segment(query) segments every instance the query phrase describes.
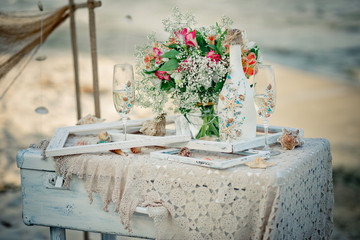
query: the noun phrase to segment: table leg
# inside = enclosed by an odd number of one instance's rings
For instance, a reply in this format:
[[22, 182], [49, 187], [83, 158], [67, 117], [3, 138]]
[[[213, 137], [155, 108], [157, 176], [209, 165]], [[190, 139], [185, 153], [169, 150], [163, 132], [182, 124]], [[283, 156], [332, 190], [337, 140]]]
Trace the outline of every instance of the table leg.
[[65, 229], [63, 228], [54, 227], [50, 227], [50, 234], [51, 240], [66, 240], [66, 238]]
[[116, 235], [110, 234], [103, 234], [103, 240], [116, 240]]

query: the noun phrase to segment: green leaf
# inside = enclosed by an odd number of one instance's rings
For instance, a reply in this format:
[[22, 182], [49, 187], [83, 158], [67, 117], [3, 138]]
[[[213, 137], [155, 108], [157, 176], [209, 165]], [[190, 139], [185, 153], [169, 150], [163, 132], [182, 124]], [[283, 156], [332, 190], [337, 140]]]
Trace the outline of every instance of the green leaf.
[[200, 32], [196, 31], [196, 40], [199, 46], [200, 50], [204, 53], [208, 52], [207, 51], [206, 46], [207, 44], [205, 40], [201, 34]]
[[177, 44], [171, 44], [167, 46], [167, 47], [171, 49], [179, 48], [181, 47]]
[[225, 82], [226, 81], [219, 81], [216, 85], [214, 90], [215, 92], [219, 91], [219, 93], [222, 89]]
[[158, 70], [154, 70], [150, 71], [144, 70], [144, 73], [147, 74], [153, 74]]
[[216, 47], [218, 51], [218, 53], [221, 57], [222, 53], [222, 45], [220, 39], [218, 42], [217, 40]]
[[215, 51], [216, 54], [220, 54], [218, 49], [215, 45], [209, 44], [207, 46]]
[[176, 57], [180, 52], [176, 50], [173, 49], [165, 53], [160, 57], [164, 58], [168, 58], [170, 59], [172, 58], [176, 58]]
[[175, 59], [171, 59], [164, 64], [157, 70], [161, 71], [170, 71], [178, 68], [178, 61]]
[[164, 91], [169, 92], [173, 87], [174, 89], [175, 84], [173, 80], [170, 79], [169, 81], [165, 80], [162, 80], [161, 82], [160, 89]]
[[226, 35], [228, 31], [228, 29], [227, 29], [221, 34], [220, 39], [224, 39], [224, 38]]

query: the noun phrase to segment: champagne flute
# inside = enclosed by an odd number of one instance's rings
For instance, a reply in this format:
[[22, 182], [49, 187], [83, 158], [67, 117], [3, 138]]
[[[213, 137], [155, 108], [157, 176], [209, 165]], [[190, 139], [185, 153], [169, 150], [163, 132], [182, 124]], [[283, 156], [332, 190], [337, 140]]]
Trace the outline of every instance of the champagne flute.
[[268, 132], [269, 120], [271, 117], [273, 115], [276, 103], [276, 91], [275, 78], [274, 71], [272, 65], [261, 65], [257, 67], [257, 72], [258, 73], [254, 74], [253, 81], [254, 101], [256, 110], [258, 115], [262, 121], [264, 126], [265, 140], [265, 144], [263, 150], [269, 151], [271, 156], [280, 154], [280, 152], [276, 150], [271, 149], [268, 143]]
[[124, 138], [126, 142], [126, 134], [127, 114], [129, 114], [134, 102], [135, 93], [134, 92], [134, 79], [133, 66], [129, 64], [114, 64], [113, 85], [113, 100], [116, 111], [120, 114], [123, 122], [123, 126]]

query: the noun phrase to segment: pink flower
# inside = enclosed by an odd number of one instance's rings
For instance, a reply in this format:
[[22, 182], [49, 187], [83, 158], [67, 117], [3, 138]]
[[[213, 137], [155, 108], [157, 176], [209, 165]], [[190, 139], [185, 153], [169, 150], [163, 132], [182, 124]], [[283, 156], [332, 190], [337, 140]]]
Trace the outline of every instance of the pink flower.
[[160, 80], [163, 79], [167, 80], [168, 82], [169, 80], [169, 73], [168, 75], [166, 71], [156, 71], [155, 74]]
[[153, 54], [156, 58], [156, 56], [160, 56], [161, 54], [161, 53], [160, 49], [156, 48], [155, 46], [153, 49]]
[[183, 42], [185, 42], [187, 34], [187, 28], [185, 28], [174, 32], [175, 35], [177, 39], [178, 39]]
[[194, 29], [193, 31], [187, 34], [185, 38], [185, 43], [189, 48], [190, 46], [197, 47], [198, 45], [198, 44], [196, 40], [196, 32]]
[[158, 65], [161, 61], [161, 53], [162, 53], [159, 48], [154, 47], [153, 50], [153, 55], [155, 58], [156, 65], [157, 63]]
[[213, 61], [219, 62], [221, 58], [222, 57], [218, 54], [215, 54], [215, 52], [213, 50], [207, 53], [207, 58], [209, 58]]

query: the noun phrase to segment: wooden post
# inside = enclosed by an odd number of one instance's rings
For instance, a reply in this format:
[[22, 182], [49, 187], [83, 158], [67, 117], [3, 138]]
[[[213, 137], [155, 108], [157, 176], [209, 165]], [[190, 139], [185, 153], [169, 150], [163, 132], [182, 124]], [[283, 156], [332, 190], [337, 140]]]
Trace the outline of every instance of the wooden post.
[[50, 236], [51, 240], [66, 240], [65, 228], [64, 230], [64, 228], [54, 227], [50, 227]]
[[96, 40], [95, 19], [94, 7], [96, 7], [93, 0], [88, 0], [89, 18], [90, 43], [91, 47], [92, 64], [93, 80], [94, 101], [95, 105], [95, 116], [99, 118], [101, 117], [100, 114], [100, 105], [99, 92], [98, 71], [97, 59]]
[[76, 104], [77, 108], [77, 120], [81, 119], [81, 111], [80, 92], [79, 75], [78, 58], [77, 41], [75, 27], [75, 20], [74, 11], [75, 9], [73, 0], [69, 0], [70, 14], [70, 20], [71, 38], [73, 57], [74, 72], [75, 82]]
[[110, 234], [103, 234], [103, 240], [116, 240], [116, 235]]

